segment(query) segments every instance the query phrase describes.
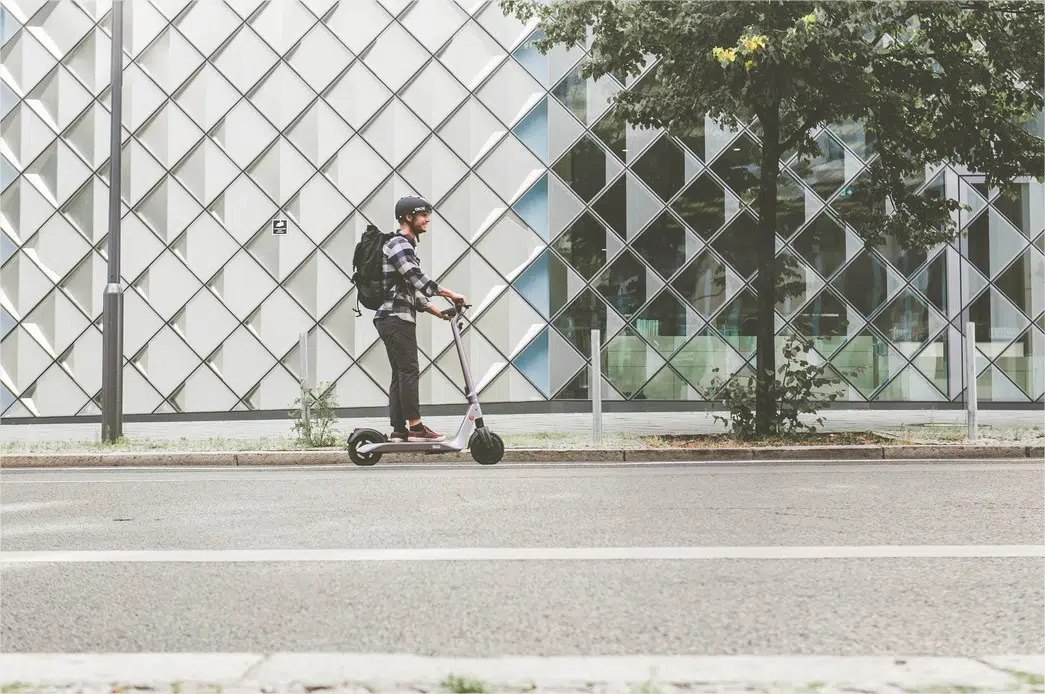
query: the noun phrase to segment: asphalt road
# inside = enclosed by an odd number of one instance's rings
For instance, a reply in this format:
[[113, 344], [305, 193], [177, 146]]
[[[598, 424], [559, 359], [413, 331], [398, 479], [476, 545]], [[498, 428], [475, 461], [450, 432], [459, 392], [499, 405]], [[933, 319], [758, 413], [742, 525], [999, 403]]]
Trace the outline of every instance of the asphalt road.
[[[403, 652], [452, 656], [665, 654], [974, 655], [1045, 652], [1044, 474], [1042, 464], [932, 464], [921, 465], [607, 466], [391, 466], [375, 468], [3, 471], [0, 477], [0, 649], [6, 652], [271, 651]], [[694, 548], [695, 557], [666, 559], [593, 557], [578, 548]], [[564, 547], [559, 558], [518, 556], [492, 559], [481, 551]], [[986, 557], [982, 547], [1030, 547], [1031, 557]], [[459, 556], [434, 561], [417, 550], [455, 548]], [[968, 556], [931, 557], [940, 548], [964, 548]], [[310, 550], [295, 557], [263, 554], [261, 550]], [[780, 556], [747, 558], [768, 548]], [[115, 551], [102, 559], [84, 552]], [[897, 546], [911, 556], [890, 556]]]

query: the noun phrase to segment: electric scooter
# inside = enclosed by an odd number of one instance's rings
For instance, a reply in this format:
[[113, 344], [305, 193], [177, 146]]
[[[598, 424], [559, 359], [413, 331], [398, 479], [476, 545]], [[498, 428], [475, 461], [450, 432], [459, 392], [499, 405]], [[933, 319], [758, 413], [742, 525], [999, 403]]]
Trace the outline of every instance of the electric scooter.
[[466, 304], [456, 304], [440, 312], [443, 317], [449, 319], [454, 341], [459, 357], [466, 386], [467, 410], [454, 439], [433, 443], [427, 442], [390, 441], [384, 433], [370, 428], [355, 429], [348, 438], [347, 442], [350, 459], [358, 466], [374, 466], [385, 453], [399, 453], [404, 452], [430, 454], [460, 452], [467, 447], [476, 462], [483, 465], [492, 465], [501, 461], [504, 453], [504, 445], [502, 439], [485, 426], [480, 405], [462, 342], [461, 334], [464, 324], [464, 312], [471, 306]]

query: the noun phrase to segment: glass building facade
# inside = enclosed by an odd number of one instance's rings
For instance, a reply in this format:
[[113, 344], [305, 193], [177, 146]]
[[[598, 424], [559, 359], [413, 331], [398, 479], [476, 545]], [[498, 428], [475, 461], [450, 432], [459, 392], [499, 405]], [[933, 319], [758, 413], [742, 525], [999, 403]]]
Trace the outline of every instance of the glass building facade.
[[[298, 394], [299, 333], [305, 333], [316, 380], [333, 384], [342, 408], [385, 406], [390, 367], [369, 316], [355, 317], [350, 265], [353, 247], [368, 222], [390, 230], [394, 200], [415, 191], [437, 205], [431, 230], [418, 247], [423, 265], [439, 282], [469, 296], [475, 306], [464, 341], [487, 404], [586, 400], [592, 349], [602, 350], [603, 397], [652, 408], [657, 402], [706, 400], [712, 372], [750, 375], [755, 352], [754, 233], [758, 212], [750, 184], [758, 178], [758, 128], [726, 133], [711, 123], [680, 134], [630, 128], [615, 115], [608, 98], [642, 79], [581, 79], [581, 48], [541, 55], [530, 45], [535, 29], [503, 15], [497, 3], [472, 0], [226, 0], [132, 0], [125, 10], [122, 172], [125, 327], [124, 409], [129, 414], [285, 410]], [[1041, 404], [1045, 387], [1045, 214], [1041, 185], [1019, 182], [1011, 199], [952, 166], [928, 171], [909, 184], [926, 195], [955, 197], [973, 208], [958, 219], [964, 234], [952, 244], [915, 254], [891, 245], [866, 250], [854, 222], [864, 172], [875, 156], [875, 144], [854, 124], [837, 124], [819, 132], [820, 158], [783, 161], [777, 248], [791, 289], [777, 307], [777, 334], [812, 337], [818, 354], [843, 380], [843, 401], [957, 403], [963, 398], [962, 326], [976, 323], [978, 387], [983, 401]], [[109, 133], [110, 1], [2, 0], [0, 19], [0, 220], [2, 252], [0, 415], [7, 419], [99, 414], [101, 380], [101, 301], [106, 269]], [[445, 323], [421, 321], [422, 402], [430, 405], [462, 402], [460, 370]], [[275, 219], [287, 219], [287, 234], [272, 234]], [[591, 328], [600, 328], [602, 344], [591, 345]]]

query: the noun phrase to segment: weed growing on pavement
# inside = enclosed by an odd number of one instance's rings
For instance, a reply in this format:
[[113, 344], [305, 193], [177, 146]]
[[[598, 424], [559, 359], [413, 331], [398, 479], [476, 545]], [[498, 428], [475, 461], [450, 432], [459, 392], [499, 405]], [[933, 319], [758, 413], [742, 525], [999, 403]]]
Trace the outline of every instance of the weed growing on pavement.
[[442, 685], [453, 694], [485, 694], [487, 690], [484, 684], [477, 680], [473, 680], [460, 677], [453, 675], [449, 675]]
[[[320, 384], [316, 390], [303, 385], [301, 393], [293, 403], [294, 409], [289, 413], [294, 422], [293, 429], [297, 434], [298, 440], [302, 445], [312, 447], [330, 447], [337, 444], [337, 435], [334, 428], [338, 419], [334, 411], [337, 405], [333, 389], [329, 384]], [[307, 407], [307, 417], [302, 411], [303, 402]]]
[[[814, 426], [806, 424], [800, 420], [802, 415], [816, 415], [820, 405], [836, 400], [841, 394], [841, 390], [827, 391], [827, 387], [841, 383], [837, 377], [825, 376], [827, 364], [815, 365], [806, 358], [813, 343], [790, 335], [782, 348], [784, 361], [774, 382], [773, 398], [778, 406], [774, 410], [771, 422], [771, 434], [779, 436], [803, 432], [814, 433], [817, 425], [824, 426], [823, 417], [816, 417]], [[713, 414], [714, 419], [730, 429], [737, 438], [751, 440], [759, 437], [756, 428], [756, 388], [754, 378], [737, 375], [725, 380], [716, 374], [709, 383], [712, 401], [722, 403], [728, 411], [728, 418]], [[711, 372], [717, 374], [720, 370], [716, 367]]]

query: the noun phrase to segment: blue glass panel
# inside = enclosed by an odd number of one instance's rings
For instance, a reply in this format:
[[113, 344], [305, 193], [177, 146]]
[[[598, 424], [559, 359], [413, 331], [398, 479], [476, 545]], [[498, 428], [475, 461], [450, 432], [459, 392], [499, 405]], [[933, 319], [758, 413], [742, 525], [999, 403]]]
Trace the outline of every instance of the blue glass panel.
[[4, 44], [16, 34], [21, 27], [21, 25], [13, 15], [4, 8], [0, 8], [0, 44]]
[[4, 190], [18, 176], [18, 171], [13, 164], [10, 163], [6, 157], [0, 156], [0, 190]]
[[17, 248], [14, 242], [4, 233], [0, 233], [0, 264], [6, 263], [9, 258], [14, 254]]
[[546, 97], [516, 125], [514, 132], [524, 144], [546, 164], [549, 163], [548, 103]]
[[14, 395], [4, 386], [0, 386], [0, 413], [6, 411], [11, 404], [15, 401]]
[[514, 283], [516, 290], [547, 319], [550, 315], [550, 291], [549, 254], [546, 250]]
[[537, 31], [530, 38], [517, 48], [513, 55], [518, 62], [535, 78], [546, 88], [549, 83], [549, 55], [543, 55], [534, 47], [532, 42], [546, 37], [543, 31]]
[[6, 117], [18, 102], [20, 97], [4, 82], [0, 81], [0, 118]]
[[13, 317], [5, 310], [7, 309], [0, 308], [0, 337], [6, 337], [9, 332], [15, 326], [16, 322]]
[[549, 338], [548, 331], [546, 327], [514, 360], [515, 365], [547, 398], [550, 394], [549, 369]]
[[546, 174], [511, 207], [527, 225], [542, 237], [543, 241], [548, 241], [549, 235], [548, 179]]

